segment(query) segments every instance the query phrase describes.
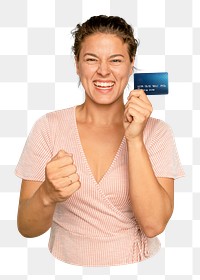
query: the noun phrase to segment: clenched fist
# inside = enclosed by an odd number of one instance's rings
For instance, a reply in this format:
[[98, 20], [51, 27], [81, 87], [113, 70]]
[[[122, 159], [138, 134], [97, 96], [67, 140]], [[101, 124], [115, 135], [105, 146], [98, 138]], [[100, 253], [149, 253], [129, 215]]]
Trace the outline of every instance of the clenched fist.
[[49, 203], [53, 203], [62, 202], [66, 200], [76, 191], [80, 188], [80, 185], [79, 176], [76, 172], [76, 167], [73, 162], [73, 159], [72, 154], [70, 154], [64, 151], [65, 150], [60, 150], [52, 159], [51, 161], [47, 163], [45, 171], [45, 182], [44, 186], [46, 195], [49, 202]]

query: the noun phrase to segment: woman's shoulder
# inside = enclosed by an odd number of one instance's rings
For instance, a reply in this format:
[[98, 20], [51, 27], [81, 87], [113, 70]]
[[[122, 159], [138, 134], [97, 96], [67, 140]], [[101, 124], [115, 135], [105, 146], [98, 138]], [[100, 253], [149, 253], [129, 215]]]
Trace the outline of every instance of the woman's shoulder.
[[49, 112], [45, 115], [42, 117], [45, 117], [50, 123], [55, 121], [61, 122], [59, 121], [65, 120], [70, 117], [71, 117], [72, 113], [73, 115], [74, 109], [76, 107], [69, 107], [71, 108], [66, 108]]
[[32, 130], [45, 131], [50, 131], [52, 132], [62, 128], [64, 125], [65, 127], [67, 123], [71, 123], [73, 122], [74, 110], [75, 107], [70, 107], [72, 108], [68, 108], [52, 111], [47, 113], [39, 117], [34, 124]]
[[36, 121], [34, 125], [34, 126], [43, 127], [41, 126], [49, 127], [65, 122], [71, 118], [72, 118], [74, 110], [74, 107], [70, 107], [72, 108], [68, 108], [52, 111], [47, 113], [40, 116]]
[[171, 129], [170, 125], [163, 120], [152, 117], [151, 116], [148, 120], [146, 127], [146, 129], [153, 131], [154, 130], [162, 129], [166, 130]]
[[165, 137], [164, 138], [170, 135], [172, 136], [173, 134], [172, 130], [170, 125], [163, 120], [152, 117], [149, 118], [144, 131], [144, 139], [148, 140], [152, 140], [153, 138], [158, 139], [160, 139], [161, 137]]

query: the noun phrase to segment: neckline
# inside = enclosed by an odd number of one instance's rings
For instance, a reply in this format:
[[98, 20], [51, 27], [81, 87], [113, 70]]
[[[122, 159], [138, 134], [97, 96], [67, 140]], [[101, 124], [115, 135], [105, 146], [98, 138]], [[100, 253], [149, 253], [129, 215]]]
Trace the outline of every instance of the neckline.
[[115, 163], [118, 158], [123, 147], [125, 142], [126, 142], [125, 136], [123, 136], [122, 140], [116, 153], [109, 167], [99, 181], [97, 181], [91, 169], [84, 151], [81, 141], [76, 118], [76, 107], [78, 106], [74, 106], [73, 109], [73, 119], [75, 130], [75, 134], [80, 153], [84, 161], [85, 165], [90, 177], [97, 186], [99, 186], [105, 179], [112, 169]]

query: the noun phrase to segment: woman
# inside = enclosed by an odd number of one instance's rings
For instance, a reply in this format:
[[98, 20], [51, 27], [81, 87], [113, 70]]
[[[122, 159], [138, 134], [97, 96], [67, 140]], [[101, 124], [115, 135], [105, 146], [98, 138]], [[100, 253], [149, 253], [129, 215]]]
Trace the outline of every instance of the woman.
[[160, 244], [156, 236], [164, 230], [173, 212], [174, 196], [174, 179], [184, 175], [180, 164], [171, 130], [163, 121], [151, 118], [152, 106], [143, 90], [135, 90], [131, 91], [126, 104], [123, 103], [124, 90], [133, 71], [135, 55], [137, 48], [137, 41], [134, 37], [132, 28], [120, 17], [94, 16], [81, 25], [78, 24], [73, 34], [75, 38], [73, 49], [76, 63], [76, 70], [85, 91], [85, 102], [79, 106], [49, 113], [38, 120], [32, 130], [29, 136], [18, 165], [15, 172], [22, 180], [18, 214], [18, 227], [21, 234], [26, 237], [33, 237], [43, 234], [51, 227], [51, 234], [49, 242], [49, 249], [54, 256], [63, 261], [73, 264], [85, 266], [107, 266], [127, 264], [141, 261], [152, 256], [159, 250]]

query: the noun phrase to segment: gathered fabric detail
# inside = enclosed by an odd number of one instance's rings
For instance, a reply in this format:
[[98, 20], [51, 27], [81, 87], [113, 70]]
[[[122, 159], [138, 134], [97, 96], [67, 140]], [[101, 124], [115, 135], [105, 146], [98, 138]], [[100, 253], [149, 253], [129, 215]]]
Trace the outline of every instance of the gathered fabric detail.
[[134, 239], [132, 253], [133, 251], [133, 257], [132, 261], [135, 262], [139, 262], [144, 260], [145, 259], [150, 257], [150, 254], [148, 246], [148, 240], [146, 236], [140, 228], [136, 227], [135, 230], [135, 237]]

